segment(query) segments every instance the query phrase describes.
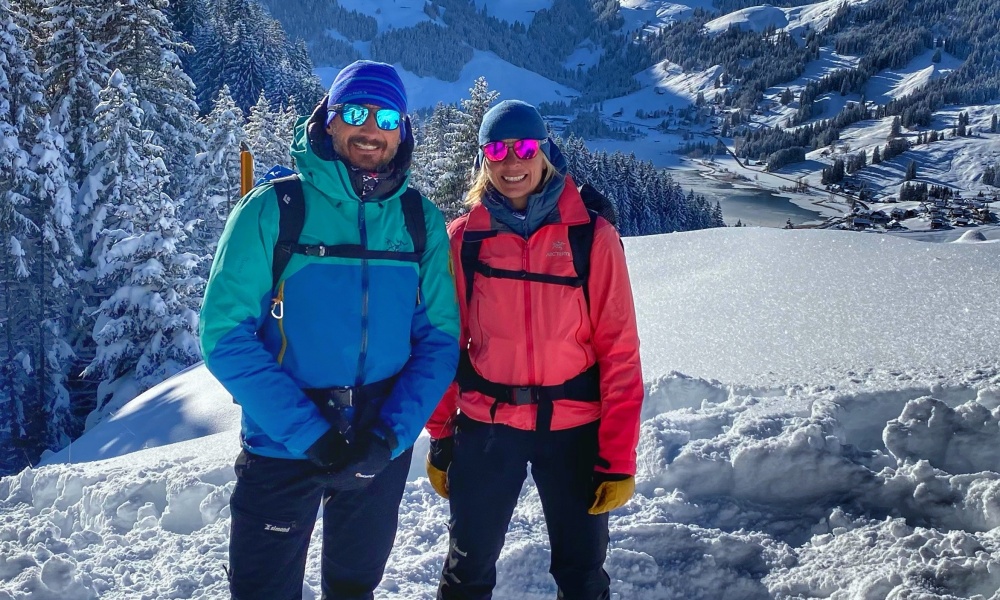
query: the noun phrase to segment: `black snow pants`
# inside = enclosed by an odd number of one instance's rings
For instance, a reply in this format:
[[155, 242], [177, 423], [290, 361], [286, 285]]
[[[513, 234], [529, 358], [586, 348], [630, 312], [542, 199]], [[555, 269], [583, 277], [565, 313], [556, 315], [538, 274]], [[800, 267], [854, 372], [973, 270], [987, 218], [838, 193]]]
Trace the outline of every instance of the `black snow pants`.
[[490, 600], [496, 583], [496, 562], [501, 552], [506, 532], [530, 464], [531, 472], [540, 496], [551, 548], [550, 571], [558, 587], [558, 598], [566, 600], [608, 600], [610, 578], [603, 568], [609, 541], [608, 515], [588, 515], [594, 492], [593, 471], [597, 456], [598, 422], [561, 431], [537, 432], [479, 422], [459, 415], [455, 436], [454, 457], [448, 472], [450, 507], [450, 543], [437, 596], [438, 600]]
[[405, 486], [412, 450], [408, 450], [389, 464], [366, 488], [355, 491], [326, 490], [315, 478], [318, 469], [309, 461], [269, 458], [243, 451], [236, 461], [237, 482], [230, 502], [232, 517], [230, 548], [230, 589], [233, 600], [301, 600], [308, 546], [321, 502], [323, 513], [322, 596], [323, 600], [372, 600], [373, 592], [380, 582], [396, 535], [399, 506]]

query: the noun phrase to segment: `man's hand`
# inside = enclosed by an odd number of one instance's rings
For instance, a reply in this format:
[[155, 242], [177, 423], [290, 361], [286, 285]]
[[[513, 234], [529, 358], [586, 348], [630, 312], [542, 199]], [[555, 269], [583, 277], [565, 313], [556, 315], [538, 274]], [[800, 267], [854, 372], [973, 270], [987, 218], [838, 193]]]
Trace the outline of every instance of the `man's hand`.
[[324, 470], [338, 470], [350, 461], [351, 448], [344, 436], [335, 428], [331, 428], [305, 451], [306, 456], [317, 466]]
[[634, 476], [622, 474], [595, 472], [594, 477], [596, 488], [593, 502], [588, 512], [593, 515], [603, 514], [620, 507], [627, 503], [634, 493], [635, 489], [635, 481]]
[[426, 470], [433, 489], [441, 496], [447, 499], [449, 495], [447, 472], [452, 461], [454, 442], [453, 436], [439, 439], [431, 439], [430, 446], [426, 460]]
[[349, 444], [347, 453], [348, 459], [341, 468], [333, 469], [326, 469], [318, 477], [325, 487], [341, 491], [357, 490], [368, 486], [375, 478], [391, 462], [391, 450], [387, 441], [373, 432], [366, 432], [357, 436], [355, 442]]

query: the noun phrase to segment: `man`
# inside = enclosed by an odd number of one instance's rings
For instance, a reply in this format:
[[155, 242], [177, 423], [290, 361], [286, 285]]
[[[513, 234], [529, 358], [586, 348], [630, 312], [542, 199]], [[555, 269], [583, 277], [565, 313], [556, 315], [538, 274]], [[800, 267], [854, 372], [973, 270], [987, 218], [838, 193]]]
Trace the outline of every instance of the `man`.
[[218, 246], [201, 314], [201, 341], [206, 364], [242, 408], [242, 452], [236, 462], [237, 482], [231, 499], [230, 586], [233, 600], [285, 600], [301, 598], [307, 549], [319, 506], [323, 508], [322, 597], [332, 600], [373, 599], [393, 543], [413, 443], [456, 371], [458, 318], [443, 217], [431, 202], [408, 190], [408, 172], [414, 142], [406, 115], [406, 96], [402, 82], [391, 65], [360, 60], [341, 71], [312, 116], [297, 123], [291, 152], [300, 175], [257, 186], [233, 210]]

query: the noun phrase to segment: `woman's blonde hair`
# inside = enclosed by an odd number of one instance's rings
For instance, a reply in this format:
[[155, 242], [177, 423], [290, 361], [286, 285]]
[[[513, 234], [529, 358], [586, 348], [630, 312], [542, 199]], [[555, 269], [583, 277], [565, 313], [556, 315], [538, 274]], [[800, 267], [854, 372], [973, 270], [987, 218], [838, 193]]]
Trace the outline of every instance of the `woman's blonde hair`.
[[[471, 184], [466, 196], [464, 203], [467, 208], [471, 209], [481, 203], [484, 196], [490, 184], [487, 166], [488, 161], [483, 158], [479, 167], [472, 172], [471, 177]], [[543, 175], [539, 185], [540, 188], [545, 186], [554, 175], [556, 171], [554, 166], [545, 154], [540, 152], [543, 163]]]

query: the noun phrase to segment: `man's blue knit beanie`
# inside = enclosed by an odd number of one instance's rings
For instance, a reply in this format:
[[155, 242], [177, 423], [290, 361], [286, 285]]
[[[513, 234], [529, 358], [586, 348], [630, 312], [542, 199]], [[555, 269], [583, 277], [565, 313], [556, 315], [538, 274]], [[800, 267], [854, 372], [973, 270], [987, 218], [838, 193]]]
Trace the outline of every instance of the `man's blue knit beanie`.
[[[344, 103], [369, 104], [397, 110], [405, 117], [407, 110], [407, 97], [403, 83], [393, 66], [389, 64], [365, 60], [359, 60], [342, 69], [336, 77], [329, 91], [328, 108]], [[327, 118], [327, 126], [335, 115], [335, 111], [330, 111]], [[405, 130], [401, 130], [401, 137], [405, 138], [406, 134]]]
[[536, 108], [525, 102], [518, 100], [505, 100], [492, 107], [485, 113], [479, 130], [478, 141], [480, 146], [490, 142], [499, 141], [506, 139], [531, 139], [546, 140], [548, 135], [545, 123]]

